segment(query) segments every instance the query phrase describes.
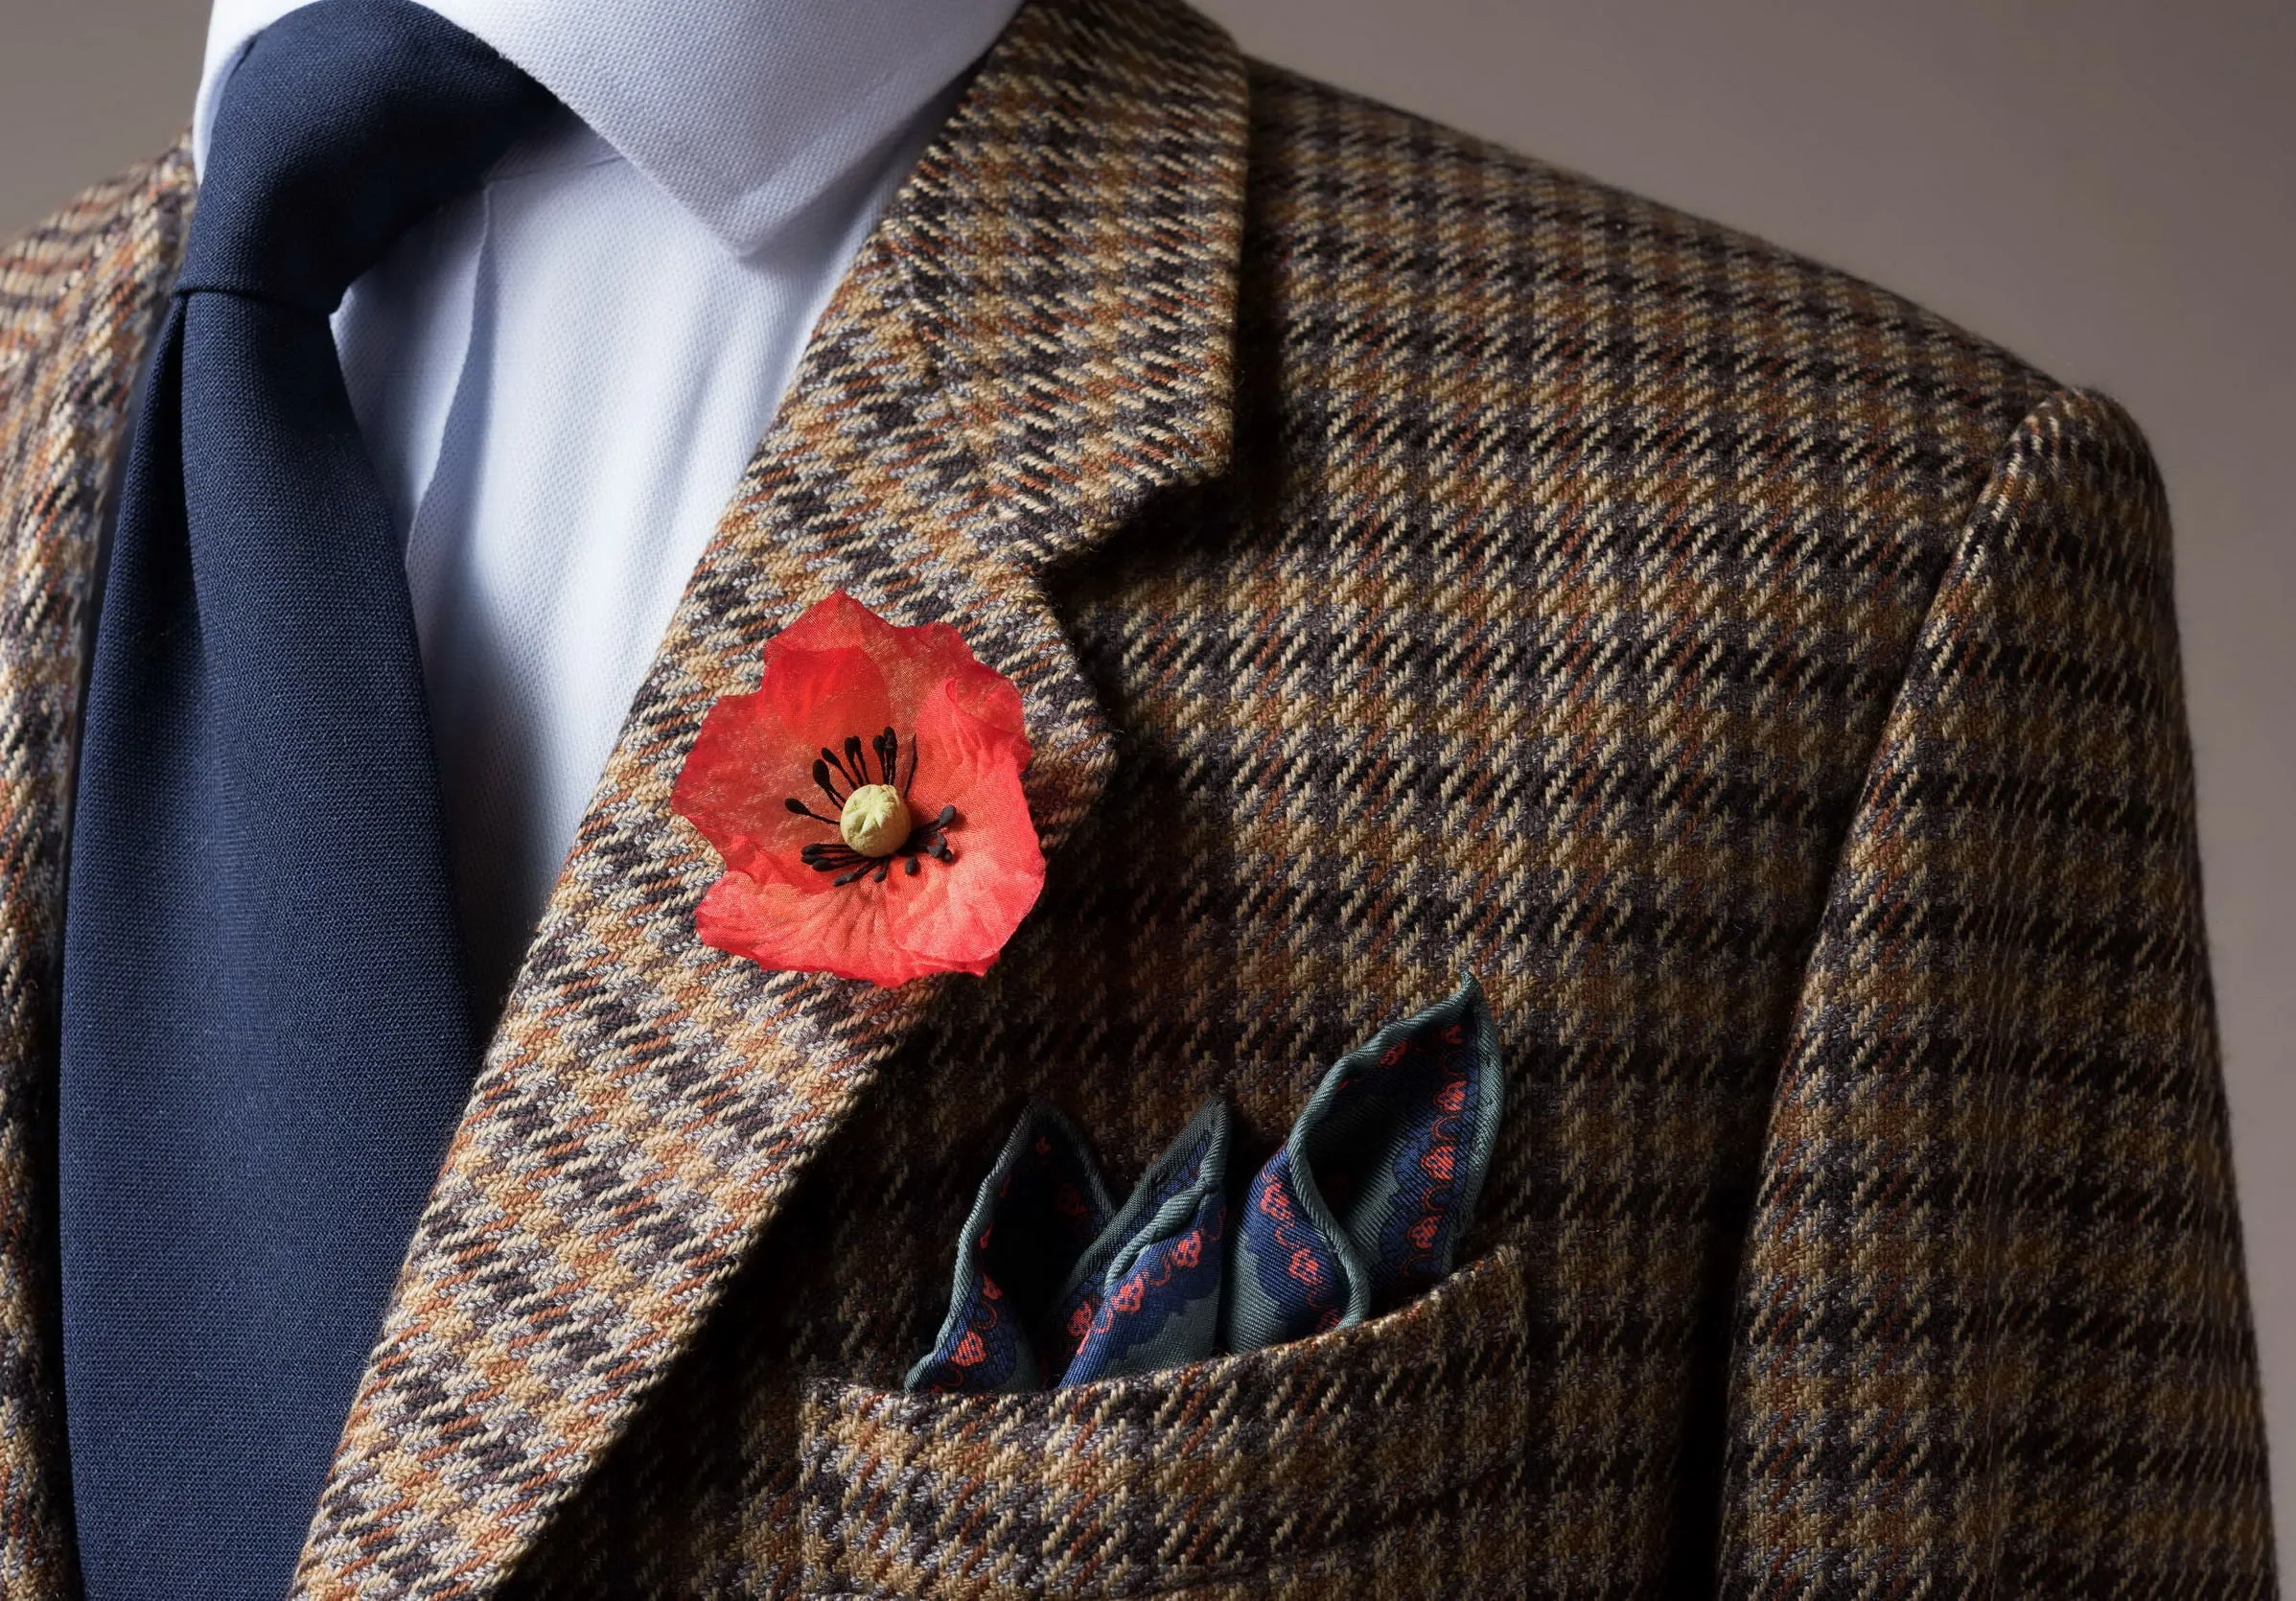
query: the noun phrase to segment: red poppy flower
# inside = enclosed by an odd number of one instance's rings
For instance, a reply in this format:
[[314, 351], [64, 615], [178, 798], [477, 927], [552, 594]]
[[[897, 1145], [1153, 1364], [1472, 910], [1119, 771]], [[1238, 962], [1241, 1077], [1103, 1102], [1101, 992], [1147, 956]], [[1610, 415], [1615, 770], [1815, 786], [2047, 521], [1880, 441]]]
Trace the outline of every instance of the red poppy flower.
[[894, 627], [842, 592], [811, 608], [766, 645], [759, 690], [722, 698], [711, 708], [673, 791], [672, 808], [707, 837], [728, 867], [697, 910], [696, 930], [707, 944], [772, 968], [823, 971], [890, 986], [936, 971], [986, 972], [1039, 894], [1046, 869], [1019, 778], [1030, 755], [1017, 686], [975, 658], [952, 626]]

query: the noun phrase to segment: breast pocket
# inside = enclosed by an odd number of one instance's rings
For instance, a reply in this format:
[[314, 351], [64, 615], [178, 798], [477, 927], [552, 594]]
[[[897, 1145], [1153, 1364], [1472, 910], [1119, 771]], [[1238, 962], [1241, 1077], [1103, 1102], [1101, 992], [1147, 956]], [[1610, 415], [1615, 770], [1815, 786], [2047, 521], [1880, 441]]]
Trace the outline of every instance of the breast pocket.
[[927, 1598], [1229, 1596], [1512, 1596], [1523, 1593], [1531, 1512], [1521, 1464], [1532, 1406], [1524, 1271], [1519, 1251], [1507, 1247], [1462, 1269], [1424, 1299], [1384, 1317], [1287, 1345], [1144, 1375], [1024, 1395], [902, 1394], [834, 1382], [814, 1385], [804, 1402], [801, 1497], [809, 1592], [821, 1597]]

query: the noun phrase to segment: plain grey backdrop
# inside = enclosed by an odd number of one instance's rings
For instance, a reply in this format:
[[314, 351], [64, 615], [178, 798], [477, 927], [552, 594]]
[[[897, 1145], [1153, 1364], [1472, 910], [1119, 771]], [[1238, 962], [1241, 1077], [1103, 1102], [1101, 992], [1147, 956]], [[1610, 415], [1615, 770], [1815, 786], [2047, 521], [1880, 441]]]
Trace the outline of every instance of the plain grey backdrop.
[[[2007, 345], [2062, 380], [2109, 389], [2132, 409], [2156, 446], [2176, 513], [2179, 603], [2197, 761], [2207, 900], [2275, 1457], [2280, 1548], [2296, 1549], [2296, 7], [2280, 0], [1201, 0], [1252, 52], [1851, 268]], [[0, 237], [28, 226], [81, 186], [165, 147], [188, 116], [207, 13], [203, 0], [0, 0]]]

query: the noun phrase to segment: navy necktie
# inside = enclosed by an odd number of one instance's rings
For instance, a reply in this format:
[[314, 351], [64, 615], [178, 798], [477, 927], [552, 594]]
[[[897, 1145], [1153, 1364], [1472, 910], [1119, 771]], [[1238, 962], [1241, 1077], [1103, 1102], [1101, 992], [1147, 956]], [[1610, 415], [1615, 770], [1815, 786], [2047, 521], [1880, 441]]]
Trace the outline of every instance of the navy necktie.
[[406, 1244], [471, 1084], [476, 1065], [404, 553], [352, 414], [327, 319], [347, 289], [406, 229], [467, 188], [553, 103], [486, 45], [408, 0], [320, 0], [266, 30], [227, 83], [170, 315], [158, 339], [129, 452], [91, 664], [72, 839], [64, 946], [58, 1161], [66, 1410], [81, 1558], [91, 1596], [243, 1597], [284, 1594]]

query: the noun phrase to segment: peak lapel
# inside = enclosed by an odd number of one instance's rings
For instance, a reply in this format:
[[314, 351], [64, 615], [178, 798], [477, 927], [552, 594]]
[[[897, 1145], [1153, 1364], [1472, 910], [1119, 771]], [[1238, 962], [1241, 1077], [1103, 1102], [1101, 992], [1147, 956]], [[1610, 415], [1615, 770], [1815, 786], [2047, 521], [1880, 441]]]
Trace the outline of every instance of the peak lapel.
[[1186, 10], [1135, 0], [1055, 0], [1021, 12], [854, 266], [815, 335], [790, 394], [689, 586], [591, 803], [415, 1238], [315, 1518], [296, 1588], [310, 1596], [485, 1594], [493, 1589], [688, 1340], [808, 1161], [948, 979], [885, 991], [815, 976], [768, 973], [698, 943], [691, 914], [719, 863], [668, 807], [669, 790], [707, 708], [721, 694], [754, 687], [762, 642], [807, 605], [842, 586], [898, 622], [945, 618], [1023, 688], [1036, 754], [1026, 782], [1049, 851], [1097, 800], [1110, 757], [1102, 713], [1037, 581], [1047, 564], [1105, 538], [1148, 495], [1224, 466], [1244, 129], [1241, 64], [1223, 36]]
[[128, 394], [175, 270], [193, 189], [188, 155], [180, 148], [148, 167], [94, 191], [0, 254], [0, 1594], [32, 1598], [75, 1593], [62, 1405], [54, 1195], [57, 970], [74, 735], [103, 501], [126, 436]]

